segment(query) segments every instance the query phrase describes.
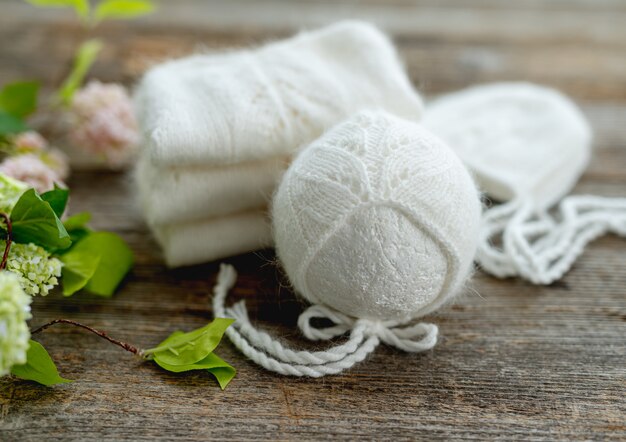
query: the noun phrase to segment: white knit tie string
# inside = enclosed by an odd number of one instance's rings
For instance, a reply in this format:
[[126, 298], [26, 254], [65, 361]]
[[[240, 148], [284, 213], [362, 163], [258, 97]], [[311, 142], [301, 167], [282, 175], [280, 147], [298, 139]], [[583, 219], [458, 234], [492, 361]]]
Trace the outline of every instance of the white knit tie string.
[[[558, 207], [558, 220], [550, 216], [544, 211], [536, 213], [531, 200], [515, 200], [487, 211], [483, 217], [483, 225], [477, 259], [483, 268], [490, 273], [500, 277], [520, 275], [536, 284], [549, 284], [561, 278], [570, 268], [589, 242], [606, 233], [613, 233], [626, 237], [626, 198], [609, 198], [593, 196], [579, 195], [568, 197], [562, 200]], [[501, 234], [503, 249], [499, 250], [491, 244], [491, 239]]]
[[[329, 340], [340, 336], [358, 326], [364, 327], [366, 335], [375, 335], [385, 344], [407, 352], [419, 352], [431, 349], [436, 345], [438, 333], [438, 326], [428, 323], [419, 323], [405, 327], [398, 326], [396, 321], [380, 321], [364, 319], [355, 319], [322, 305], [312, 305], [299, 316], [298, 325], [304, 336], [311, 340]], [[332, 327], [316, 328], [311, 325], [312, 318], [328, 319], [334, 323]]]
[[[307, 351], [296, 351], [286, 347], [266, 333], [253, 327], [249, 320], [245, 303], [241, 301], [228, 308], [224, 307], [225, 299], [229, 290], [235, 285], [236, 273], [232, 266], [222, 263], [214, 290], [213, 309], [215, 317], [231, 317], [237, 321], [225, 332], [232, 343], [245, 355], [260, 366], [283, 375], [318, 377], [341, 372], [366, 358], [378, 345], [381, 341], [408, 352], [416, 352], [430, 349], [436, 344], [438, 329], [435, 325], [422, 323], [403, 328], [393, 328], [387, 323], [360, 319], [356, 320], [322, 306], [312, 306], [301, 315], [298, 322], [299, 326], [307, 338], [314, 340], [331, 339], [350, 331], [349, 339], [344, 343], [324, 351], [311, 352]], [[328, 319], [335, 323], [333, 327], [318, 329], [312, 327], [309, 320], [315, 317]]]

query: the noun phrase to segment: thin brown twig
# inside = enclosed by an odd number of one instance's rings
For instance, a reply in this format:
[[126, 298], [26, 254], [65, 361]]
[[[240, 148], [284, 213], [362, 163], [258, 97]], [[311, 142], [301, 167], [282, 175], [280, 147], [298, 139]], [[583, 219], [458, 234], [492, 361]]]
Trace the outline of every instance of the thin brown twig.
[[6, 268], [8, 256], [9, 254], [12, 242], [12, 224], [9, 215], [3, 212], [0, 212], [0, 217], [4, 219], [7, 227], [7, 232], [5, 248], [0, 265], [0, 271]]
[[31, 331], [31, 335], [41, 332], [55, 324], [63, 323], [73, 325], [85, 329], [110, 342], [122, 348], [127, 351], [132, 353], [136, 355], [142, 356], [142, 351], [134, 346], [125, 342], [114, 339], [104, 332], [98, 330], [86, 325], [72, 320], [66, 319], [55, 319]]

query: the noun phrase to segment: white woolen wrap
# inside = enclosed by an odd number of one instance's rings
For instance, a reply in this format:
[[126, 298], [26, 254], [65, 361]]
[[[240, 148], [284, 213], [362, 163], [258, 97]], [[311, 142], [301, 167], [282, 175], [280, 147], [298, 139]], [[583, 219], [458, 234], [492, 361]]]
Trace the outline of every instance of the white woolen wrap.
[[[446, 141], [474, 174], [482, 190], [495, 199], [507, 203], [485, 211], [477, 260], [486, 271], [500, 277], [521, 276], [537, 284], [549, 284], [560, 278], [569, 270], [588, 242], [607, 232], [626, 235], [626, 199], [588, 196], [573, 196], [563, 199], [573, 188], [589, 162], [591, 151], [591, 130], [583, 115], [567, 97], [549, 88], [523, 83], [499, 83], [475, 87], [445, 96], [428, 106], [423, 124]], [[547, 210], [562, 199], [557, 219], [550, 216]], [[496, 239], [502, 240], [502, 250], [491, 244]]]
[[[296, 292], [314, 304], [300, 316], [299, 327], [310, 339], [328, 339], [350, 331], [348, 342], [324, 352], [296, 352], [285, 347], [265, 333], [258, 331], [250, 324], [244, 305], [240, 303], [228, 309], [224, 308], [225, 295], [235, 278], [232, 267], [222, 266], [214, 298], [214, 314], [236, 317], [237, 321], [227, 332], [234, 344], [250, 358], [267, 369], [290, 375], [319, 376], [340, 372], [366, 357], [381, 341], [406, 351], [421, 351], [434, 347], [438, 328], [431, 324], [405, 325], [437, 309], [459, 291], [469, 275], [477, 245], [481, 208], [478, 192], [469, 174], [456, 155], [439, 139], [418, 125], [381, 111], [365, 111], [334, 128], [302, 151], [288, 169], [274, 197], [272, 210], [274, 237], [279, 258]], [[330, 329], [315, 330], [310, 323], [312, 317], [326, 317], [336, 324]]]
[[162, 64], [152, 69], [145, 75], [137, 89], [134, 99], [145, 145], [143, 154], [149, 156], [155, 164], [179, 167], [186, 165], [219, 165], [266, 159], [271, 157], [290, 154], [303, 144], [310, 142], [331, 126], [364, 107], [376, 106], [408, 118], [420, 118], [423, 108], [422, 101], [412, 87], [389, 39], [375, 27], [365, 22], [345, 21], [311, 32], [304, 32], [289, 39], [269, 44], [253, 50], [243, 50], [220, 54], [196, 55]]

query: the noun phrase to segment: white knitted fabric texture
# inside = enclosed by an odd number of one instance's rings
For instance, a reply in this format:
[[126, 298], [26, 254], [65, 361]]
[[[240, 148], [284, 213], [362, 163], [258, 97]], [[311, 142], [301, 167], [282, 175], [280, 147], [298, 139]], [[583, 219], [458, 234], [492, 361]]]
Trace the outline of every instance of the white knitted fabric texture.
[[[147, 222], [162, 248], [169, 267], [194, 264], [258, 249], [269, 244], [270, 229], [266, 218], [249, 215], [265, 207], [293, 152], [322, 134], [325, 130], [357, 111], [367, 107], [379, 107], [408, 118], [419, 118], [423, 109], [421, 98], [413, 89], [389, 39], [371, 24], [348, 20], [256, 49], [209, 55], [197, 55], [165, 63], [150, 70], [137, 88], [134, 99], [144, 143], [135, 176], [139, 202]], [[229, 235], [220, 235], [228, 223]], [[234, 234], [241, 227], [241, 235]]]
[[135, 94], [135, 102], [139, 121], [144, 137], [144, 152], [155, 164], [176, 166], [191, 165], [218, 165], [265, 159], [294, 152], [298, 147], [313, 140], [325, 130], [358, 110], [372, 106], [380, 107], [401, 116], [418, 119], [422, 113], [422, 101], [413, 89], [390, 41], [378, 29], [364, 22], [345, 21], [311, 32], [302, 33], [292, 38], [267, 45], [255, 50], [245, 50], [215, 55], [197, 55], [165, 63], [150, 70], [144, 77]]
[[[537, 284], [548, 284], [560, 278], [569, 270], [588, 242], [608, 231], [620, 234], [626, 233], [626, 199], [585, 196], [566, 197], [560, 204], [557, 218], [550, 217], [547, 210], [570, 192], [588, 164], [591, 152], [591, 131], [584, 117], [570, 100], [552, 89], [524, 83], [503, 83], [476, 87], [445, 96], [428, 106], [423, 124], [446, 141], [474, 174], [483, 191], [492, 198], [507, 203], [488, 210], [484, 214], [477, 260], [486, 271], [500, 277], [521, 276]], [[502, 242], [502, 250], [494, 246], [494, 241]]]
[[[215, 293], [214, 315], [231, 315], [238, 320], [229, 333], [231, 340], [250, 358], [264, 367], [282, 374], [316, 376], [338, 372], [361, 360], [382, 341], [407, 351], [422, 351], [436, 345], [437, 329], [432, 323], [399, 327], [435, 310], [457, 293], [469, 275], [476, 249], [481, 211], [478, 192], [469, 174], [456, 155], [441, 141], [418, 125], [381, 111], [365, 111], [337, 126], [301, 152], [287, 171], [273, 200], [273, 227], [277, 252], [285, 270], [296, 291], [314, 305], [301, 316], [299, 325], [304, 334], [311, 339], [329, 339], [350, 330], [351, 334], [347, 343], [325, 352], [311, 353], [290, 351], [266, 334], [255, 330], [250, 323], [243, 303], [224, 310], [226, 291], [234, 282], [233, 269], [223, 266]], [[325, 317], [337, 324], [329, 329], [316, 330], [309, 324], [312, 317]]]

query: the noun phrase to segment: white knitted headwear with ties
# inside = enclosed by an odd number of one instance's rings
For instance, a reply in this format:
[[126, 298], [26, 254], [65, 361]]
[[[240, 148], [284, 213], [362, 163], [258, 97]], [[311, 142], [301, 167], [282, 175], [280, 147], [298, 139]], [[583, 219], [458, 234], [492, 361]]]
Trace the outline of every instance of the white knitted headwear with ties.
[[[555, 90], [526, 83], [499, 83], [475, 87], [445, 96], [429, 105], [422, 123], [449, 144], [475, 176], [481, 188], [488, 196], [506, 203], [487, 210], [484, 215], [477, 260], [485, 271], [500, 277], [521, 276], [537, 284], [548, 284], [560, 278], [568, 271], [587, 243], [606, 231], [626, 235], [626, 199], [580, 195], [563, 198], [573, 188], [588, 164], [591, 153], [591, 130], [583, 115], [570, 100]], [[547, 210], [562, 199], [557, 218], [550, 216]], [[503, 244], [501, 250], [493, 245], [494, 240]]]
[[[272, 210], [274, 234], [278, 256], [296, 292], [313, 304], [298, 319], [300, 330], [310, 339], [329, 339], [350, 331], [350, 338], [346, 343], [323, 352], [295, 352], [284, 347], [276, 340], [251, 326], [243, 303], [224, 310], [226, 291], [234, 282], [234, 270], [227, 265], [222, 268], [214, 299], [214, 315], [235, 317], [236, 321], [228, 336], [247, 356], [267, 369], [289, 375], [321, 376], [340, 372], [366, 357], [381, 341], [406, 351], [415, 352], [432, 348], [436, 343], [438, 330], [435, 325], [412, 321], [435, 310], [458, 293], [469, 275], [476, 250], [481, 210], [478, 192], [469, 174], [456, 155], [439, 139], [418, 125], [381, 111], [364, 111], [340, 124], [301, 152], [287, 171], [274, 197]], [[312, 317], [324, 317], [336, 323], [332, 328], [316, 329], [309, 323]]]

